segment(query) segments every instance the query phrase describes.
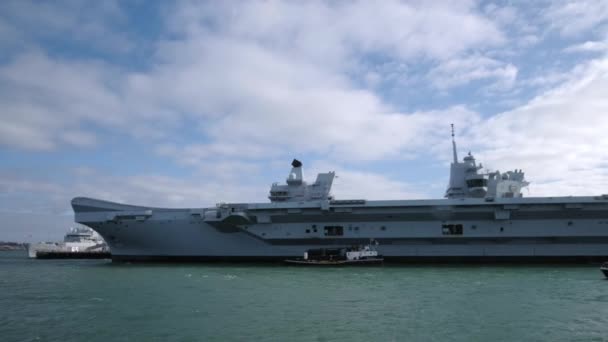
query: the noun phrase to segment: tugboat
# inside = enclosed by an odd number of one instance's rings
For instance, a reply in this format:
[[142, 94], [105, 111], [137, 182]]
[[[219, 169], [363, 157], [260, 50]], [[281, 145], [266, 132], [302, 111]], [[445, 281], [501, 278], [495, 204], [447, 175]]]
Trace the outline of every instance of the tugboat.
[[608, 278], [608, 262], [605, 262], [601, 265], [600, 270], [602, 271], [606, 278]]
[[370, 241], [370, 244], [356, 246], [345, 248], [333, 248], [311, 249], [304, 252], [303, 258], [291, 259], [285, 260], [285, 263], [295, 265], [328, 266], [357, 265], [373, 265], [382, 264], [384, 259], [373, 246], [378, 244], [374, 241]]

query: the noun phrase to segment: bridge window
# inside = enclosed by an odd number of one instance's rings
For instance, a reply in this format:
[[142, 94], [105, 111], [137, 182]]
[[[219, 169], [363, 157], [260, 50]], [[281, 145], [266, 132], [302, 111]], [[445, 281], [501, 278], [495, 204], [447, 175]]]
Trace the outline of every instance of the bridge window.
[[469, 188], [476, 187], [486, 187], [487, 185], [487, 180], [482, 178], [483, 179], [471, 179], [466, 181], [467, 185]]
[[324, 229], [324, 235], [327, 236], [342, 236], [343, 234], [343, 227], [341, 226], [325, 226]]
[[462, 235], [463, 233], [463, 225], [461, 224], [446, 224], [442, 225], [442, 231], [443, 235]]

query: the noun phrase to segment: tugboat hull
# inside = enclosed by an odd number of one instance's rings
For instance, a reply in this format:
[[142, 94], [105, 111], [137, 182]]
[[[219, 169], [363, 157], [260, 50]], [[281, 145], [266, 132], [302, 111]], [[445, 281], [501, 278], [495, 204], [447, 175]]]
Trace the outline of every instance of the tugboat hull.
[[385, 259], [379, 258], [373, 259], [349, 260], [305, 260], [289, 259], [284, 262], [290, 265], [305, 266], [357, 266], [378, 265], [382, 265], [384, 260]]

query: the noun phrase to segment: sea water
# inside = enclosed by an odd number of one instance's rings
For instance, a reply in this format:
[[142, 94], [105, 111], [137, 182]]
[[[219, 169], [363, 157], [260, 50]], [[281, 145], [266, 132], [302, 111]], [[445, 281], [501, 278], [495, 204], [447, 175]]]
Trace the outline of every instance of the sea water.
[[0, 252], [0, 341], [350, 341], [608, 341], [608, 284], [597, 265], [562, 266], [500, 265], [390, 265], [372, 267], [313, 268], [262, 264], [116, 264], [102, 260], [31, 260], [22, 252]]

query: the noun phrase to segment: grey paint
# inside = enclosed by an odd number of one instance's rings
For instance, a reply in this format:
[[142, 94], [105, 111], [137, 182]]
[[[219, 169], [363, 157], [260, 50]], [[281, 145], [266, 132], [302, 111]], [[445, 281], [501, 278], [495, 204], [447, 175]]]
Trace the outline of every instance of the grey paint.
[[[242, 203], [220, 204], [212, 208], [169, 209], [127, 205], [80, 197], [72, 200], [76, 221], [98, 231], [110, 246], [113, 254], [128, 259], [148, 256], [171, 257], [187, 256], [218, 257], [274, 257], [299, 256], [307, 249], [322, 246], [341, 246], [365, 242], [372, 238], [380, 240], [379, 252], [387, 257], [539, 257], [562, 256], [597, 257], [608, 256], [608, 196], [582, 197], [541, 197], [523, 198], [521, 188], [527, 185], [522, 170], [482, 174], [471, 154], [458, 162], [454, 143], [454, 161], [451, 165], [450, 180], [445, 199], [373, 201], [357, 200], [334, 200], [330, 193], [334, 172], [319, 174], [315, 182], [309, 185], [303, 180], [301, 163], [295, 163], [284, 185], [272, 184], [269, 203]], [[332, 236], [336, 227], [340, 227], [340, 235]]]

